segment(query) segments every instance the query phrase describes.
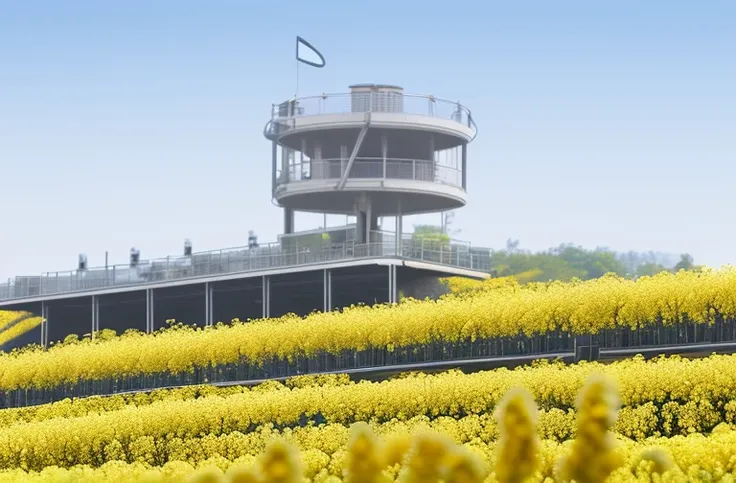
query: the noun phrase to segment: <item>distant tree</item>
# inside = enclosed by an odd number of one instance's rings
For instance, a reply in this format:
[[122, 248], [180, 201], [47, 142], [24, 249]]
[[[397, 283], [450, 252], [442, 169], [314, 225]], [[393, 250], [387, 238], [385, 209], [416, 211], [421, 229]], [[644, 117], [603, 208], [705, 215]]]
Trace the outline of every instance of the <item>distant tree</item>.
[[676, 271], [683, 270], [690, 270], [694, 268], [694, 261], [692, 256], [686, 253], [681, 255], [680, 260], [673, 268], [673, 271], [678, 272]]
[[519, 250], [519, 245], [520, 243], [518, 239], [514, 240], [509, 238], [506, 243], [506, 247], [505, 251], [510, 254], [517, 253]]
[[646, 263], [637, 267], [636, 272], [636, 277], [648, 276], [652, 276], [664, 271], [667, 271], [667, 268], [662, 265], [655, 263]]

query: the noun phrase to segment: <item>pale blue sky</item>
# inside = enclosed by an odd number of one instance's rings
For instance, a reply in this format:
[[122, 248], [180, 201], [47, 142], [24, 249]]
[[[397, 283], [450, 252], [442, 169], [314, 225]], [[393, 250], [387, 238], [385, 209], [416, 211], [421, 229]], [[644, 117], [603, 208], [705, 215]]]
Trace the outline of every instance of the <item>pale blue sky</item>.
[[[736, 197], [736, 1], [484, 1], [480, 2], [182, 1], [0, 1], [0, 278], [74, 268], [78, 252], [88, 253], [90, 265], [102, 264], [107, 249], [113, 262], [125, 263], [131, 246], [139, 247], [144, 258], [180, 253], [184, 238], [191, 237], [196, 251], [247, 244], [247, 231], [254, 228], [263, 241], [274, 240], [282, 225], [281, 212], [270, 204], [270, 145], [261, 135], [271, 104], [295, 94], [294, 36], [300, 34], [323, 52], [328, 62], [325, 69], [301, 67], [301, 95], [343, 91], [352, 83], [373, 82], [400, 84], [408, 91], [461, 101], [472, 109], [481, 133], [469, 150], [469, 205], [458, 212], [454, 225], [474, 244], [501, 248], [508, 237], [519, 238], [523, 248], [542, 249], [568, 241], [590, 247], [693, 253], [697, 262], [715, 265], [736, 261], [734, 214]], [[321, 216], [297, 215], [297, 229], [317, 227]]]

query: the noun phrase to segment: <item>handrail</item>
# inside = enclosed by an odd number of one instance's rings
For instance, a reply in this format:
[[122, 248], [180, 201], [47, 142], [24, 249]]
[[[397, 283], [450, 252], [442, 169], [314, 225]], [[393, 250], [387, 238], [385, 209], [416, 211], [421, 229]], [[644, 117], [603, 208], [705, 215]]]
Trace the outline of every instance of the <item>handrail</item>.
[[[327, 246], [307, 248], [307, 252], [279, 242], [264, 244], [251, 250], [247, 246], [193, 253], [191, 257], [179, 255], [149, 260], [140, 260], [136, 268], [126, 264], [111, 265], [107, 267], [91, 267], [84, 271], [74, 270], [47, 272], [37, 275], [0, 283], [0, 302], [20, 301], [32, 297], [81, 292], [119, 287], [142, 286], [148, 284], [262, 270], [357, 259], [369, 257], [396, 256], [408, 259], [436, 263], [490, 273], [490, 250], [479, 248], [469, 251], [468, 246], [455, 242], [447, 246], [436, 246], [428, 242], [408, 240], [403, 246], [401, 252], [397, 253], [395, 243], [380, 241], [360, 245], [352, 241], [332, 243]], [[334, 233], [342, 227], [334, 227], [326, 233]], [[299, 232], [294, 235], [297, 245]]]
[[[430, 159], [396, 158], [385, 158], [385, 165], [387, 169], [384, 171], [384, 157], [358, 157], [348, 179], [393, 179], [419, 181], [462, 187], [462, 168], [439, 163]], [[278, 170], [276, 182], [277, 186], [298, 182], [314, 180], [329, 180], [340, 179], [344, 174], [346, 158], [324, 158], [307, 160], [289, 165], [286, 170]]]
[[[327, 93], [319, 95], [292, 98], [277, 104], [272, 104], [271, 120], [286, 120], [305, 116], [329, 114], [348, 114], [360, 112], [398, 112], [453, 120], [473, 130], [473, 140], [476, 136], [478, 128], [470, 110], [459, 102], [440, 98], [430, 95], [403, 93], [387, 93], [384, 104], [391, 104], [391, 106], [374, 106], [374, 99], [381, 99], [382, 92], [362, 92], [358, 93]], [[366, 100], [369, 102], [353, 104], [357, 100]]]

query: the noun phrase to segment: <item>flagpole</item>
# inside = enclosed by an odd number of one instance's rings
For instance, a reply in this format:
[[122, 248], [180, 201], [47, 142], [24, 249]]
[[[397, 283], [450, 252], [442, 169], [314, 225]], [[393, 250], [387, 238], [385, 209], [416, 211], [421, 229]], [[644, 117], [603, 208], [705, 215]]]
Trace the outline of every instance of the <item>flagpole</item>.
[[296, 63], [296, 86], [294, 99], [296, 100], [298, 98], [299, 84], [299, 61], [297, 58]]

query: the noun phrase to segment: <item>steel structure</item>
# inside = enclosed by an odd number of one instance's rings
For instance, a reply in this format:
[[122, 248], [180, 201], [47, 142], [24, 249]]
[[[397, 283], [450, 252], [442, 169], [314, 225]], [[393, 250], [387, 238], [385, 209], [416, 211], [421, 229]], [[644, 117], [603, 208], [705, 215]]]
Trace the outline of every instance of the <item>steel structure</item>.
[[467, 167], [467, 146], [476, 136], [477, 130], [470, 111], [459, 103], [442, 100], [435, 97], [405, 94], [400, 86], [376, 84], [352, 85], [348, 94], [331, 94], [293, 99], [272, 106], [272, 115], [264, 129], [264, 136], [272, 141], [272, 192], [274, 200], [284, 209], [284, 234], [292, 233], [294, 229], [294, 211], [355, 215], [357, 219], [356, 238], [360, 243], [371, 243], [370, 234], [378, 229], [377, 220], [383, 216], [396, 217], [396, 243], [402, 241], [402, 215], [447, 211], [466, 205]]
[[[138, 250], [131, 249], [129, 264], [89, 268], [86, 255], [80, 255], [77, 269], [16, 277], [0, 284], [0, 307], [40, 313], [44, 322], [27, 342], [49, 343], [73, 333], [94, 335], [103, 329], [156, 331], [168, 319], [182, 314], [183, 307], [200, 314], [194, 321], [209, 325], [232, 318], [270, 317], [285, 313], [290, 299], [300, 299], [298, 307], [288, 309], [297, 314], [360, 303], [397, 302], [407, 282], [424, 286], [425, 281], [445, 274], [487, 279], [490, 272], [490, 250], [451, 240], [438, 241], [402, 233], [402, 216], [451, 210], [466, 205], [467, 148], [478, 132], [470, 111], [459, 103], [404, 93], [402, 88], [389, 85], [365, 84], [351, 86], [349, 93], [296, 98], [273, 106], [264, 134], [272, 143], [272, 197], [284, 210], [284, 231], [277, 242], [259, 245], [254, 234], [250, 233], [248, 246], [196, 253], [187, 239], [182, 255], [150, 260], [142, 259]], [[356, 215], [355, 225], [294, 233], [294, 211]], [[396, 217], [396, 232], [381, 231], [377, 219], [387, 216]], [[303, 300], [308, 292], [314, 299]]]

